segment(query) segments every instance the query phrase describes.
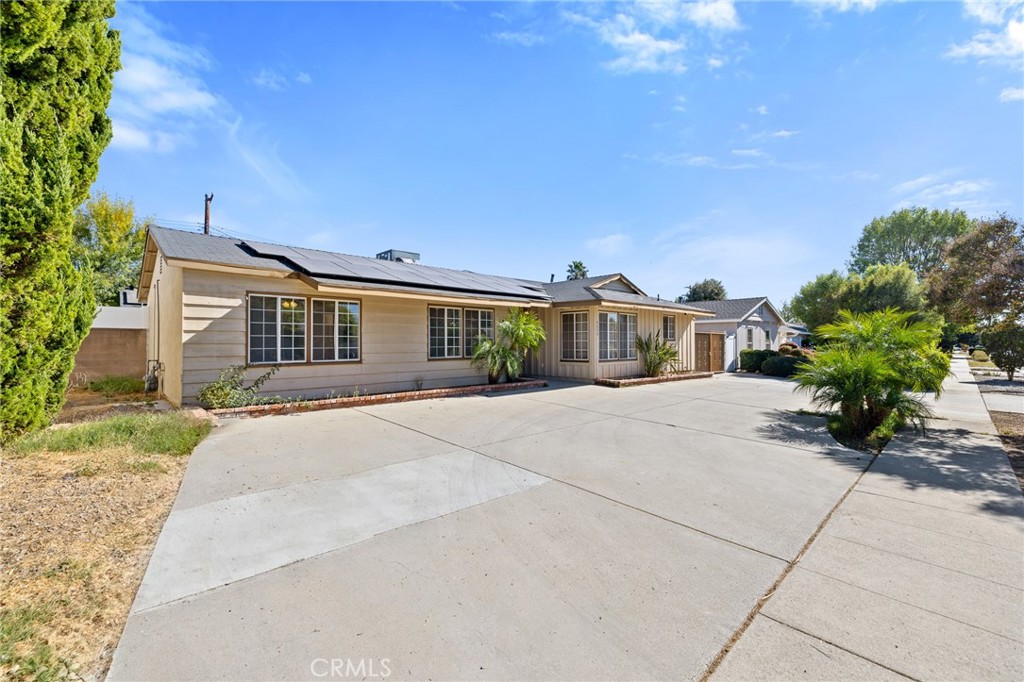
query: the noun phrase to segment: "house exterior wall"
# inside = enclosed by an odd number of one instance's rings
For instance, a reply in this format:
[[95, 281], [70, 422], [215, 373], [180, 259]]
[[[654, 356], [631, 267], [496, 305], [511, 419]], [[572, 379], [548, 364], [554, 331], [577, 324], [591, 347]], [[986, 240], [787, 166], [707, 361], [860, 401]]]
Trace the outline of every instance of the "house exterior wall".
[[[696, 320], [696, 331], [704, 333], [725, 333], [725, 351], [724, 366], [726, 371], [737, 371], [739, 367], [739, 353], [747, 348], [748, 330], [753, 330], [753, 349], [762, 350], [766, 349], [777, 350], [780, 343], [779, 332], [781, 321], [776, 319], [766, 307], [763, 316], [751, 314], [738, 323], [734, 321]], [[766, 338], [766, 330], [770, 338]]]
[[[599, 359], [599, 312], [623, 312], [637, 315], [637, 334], [641, 336], [662, 331], [662, 319], [666, 314], [676, 318], [676, 337], [677, 361], [681, 369], [690, 370], [694, 369], [694, 317], [681, 313], [671, 313], [643, 308], [594, 304], [576, 306], [568, 304], [538, 311], [548, 337], [537, 353], [531, 355], [527, 368], [531, 375], [578, 380], [592, 380], [596, 378], [618, 378], [642, 375], [643, 371], [639, 356], [633, 360], [603, 361]], [[588, 312], [588, 360], [565, 360], [561, 359], [562, 339], [562, 313]]]
[[159, 381], [158, 390], [173, 404], [182, 404], [182, 298], [183, 272], [181, 268], [166, 264], [162, 256], [158, 255], [148, 294], [148, 305], [149, 329], [147, 347], [147, 360], [157, 360], [163, 365], [158, 375]]
[[[472, 368], [469, 359], [428, 359], [428, 307], [432, 304], [426, 299], [398, 298], [368, 294], [357, 297], [360, 302], [360, 361], [330, 362], [282, 363], [279, 370], [263, 387], [262, 394], [312, 398], [356, 392], [371, 393], [468, 385], [486, 382], [486, 373]], [[247, 297], [248, 293], [346, 300], [354, 298], [320, 293], [297, 278], [280, 279], [185, 269], [181, 339], [184, 362], [181, 396], [183, 403], [194, 403], [201, 386], [217, 379], [220, 372], [229, 366], [246, 364], [248, 342], [247, 319]], [[493, 310], [495, 324], [506, 315], [508, 308], [479, 304], [467, 299], [462, 307]], [[267, 370], [258, 365], [248, 371], [251, 380]], [[307, 305], [307, 341], [310, 324]], [[451, 303], [443, 303], [447, 307], [459, 307]]]
[[146, 373], [147, 342], [146, 329], [105, 328], [93, 327], [81, 345], [75, 359], [74, 369], [72, 375], [74, 381], [89, 381], [106, 376], [129, 376], [140, 380]]

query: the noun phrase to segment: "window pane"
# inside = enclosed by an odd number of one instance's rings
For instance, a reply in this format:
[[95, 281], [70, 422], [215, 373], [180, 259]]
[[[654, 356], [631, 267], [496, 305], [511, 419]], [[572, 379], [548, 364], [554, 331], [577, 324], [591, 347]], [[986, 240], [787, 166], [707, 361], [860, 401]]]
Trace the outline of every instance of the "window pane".
[[337, 356], [339, 360], [359, 360], [360, 324], [360, 317], [359, 302], [337, 302]]
[[336, 313], [334, 301], [314, 300], [311, 304], [312, 342], [312, 360], [316, 361], [335, 360], [336, 341], [335, 337], [336, 325]]
[[562, 352], [561, 356], [563, 360], [588, 360], [588, 313], [581, 312], [579, 313], [562, 313]]
[[270, 363], [278, 361], [277, 350], [277, 297], [251, 295], [249, 299], [249, 363]]
[[619, 345], [620, 359], [637, 359], [637, 354], [635, 341], [636, 335], [636, 327], [637, 319], [636, 315], [630, 314], [620, 314], [620, 340]]
[[281, 314], [280, 345], [282, 362], [300, 362], [305, 360], [305, 299], [295, 298], [280, 298]]
[[446, 357], [459, 357], [461, 353], [461, 309], [448, 308], [447, 312]]
[[429, 344], [428, 357], [433, 358], [444, 358], [444, 348], [445, 310], [442, 308], [436, 308], [430, 307], [428, 314], [428, 322]]

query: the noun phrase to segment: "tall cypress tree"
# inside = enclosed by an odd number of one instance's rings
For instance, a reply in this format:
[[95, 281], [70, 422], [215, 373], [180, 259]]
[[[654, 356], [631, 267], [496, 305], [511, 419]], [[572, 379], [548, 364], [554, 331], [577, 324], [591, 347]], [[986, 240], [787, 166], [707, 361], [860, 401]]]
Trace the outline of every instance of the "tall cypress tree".
[[0, 396], [0, 440], [46, 425], [61, 408], [74, 357], [94, 317], [95, 301], [89, 279], [72, 265], [71, 254], [75, 208], [85, 200], [98, 172], [98, 159], [112, 137], [111, 123], [106, 113], [120, 56], [120, 39], [107, 23], [114, 13], [114, 0], [55, 1], [45, 0], [3, 1], [0, 5], [0, 98], [4, 118], [0, 123]]

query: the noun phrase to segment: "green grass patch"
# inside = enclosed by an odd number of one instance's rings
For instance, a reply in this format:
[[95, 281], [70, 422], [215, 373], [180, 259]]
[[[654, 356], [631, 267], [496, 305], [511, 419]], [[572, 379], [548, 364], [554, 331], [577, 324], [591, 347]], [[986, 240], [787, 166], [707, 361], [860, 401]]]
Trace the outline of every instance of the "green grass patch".
[[74, 471], [75, 476], [86, 478], [95, 476], [101, 473], [102, 469], [94, 464], [86, 463], [76, 468]]
[[125, 470], [131, 473], [138, 473], [142, 474], [149, 473], [166, 473], [167, 469], [156, 461], [148, 460], [142, 460], [140, 461], [132, 461], [126, 462], [124, 466]]
[[883, 422], [866, 436], [849, 433], [846, 425], [838, 414], [832, 413], [827, 415], [827, 426], [830, 433], [836, 441], [845, 446], [854, 449], [879, 454], [899, 429], [905, 426], [900, 420], [898, 415], [894, 413], [890, 414]]
[[47, 623], [53, 616], [52, 608], [30, 607], [0, 609], [0, 668], [5, 670], [6, 680], [31, 680], [38, 682], [68, 679], [73, 672], [68, 662], [60, 658], [48, 643], [37, 638], [36, 630], [38, 625]]
[[145, 384], [143, 380], [128, 376], [106, 376], [88, 383], [88, 389], [93, 392], [101, 393], [106, 396], [111, 396], [135, 394], [144, 392]]
[[968, 364], [970, 368], [998, 369], [997, 365], [989, 360], [982, 361], [978, 360], [969, 359]]
[[121, 415], [97, 421], [78, 424], [64, 428], [47, 430], [28, 435], [16, 441], [12, 448], [15, 453], [23, 455], [44, 452], [85, 452], [117, 447], [128, 447], [140, 454], [187, 455], [207, 435], [212, 427], [209, 421], [198, 419], [189, 414], [178, 412], [166, 412], [157, 414], [137, 414]]

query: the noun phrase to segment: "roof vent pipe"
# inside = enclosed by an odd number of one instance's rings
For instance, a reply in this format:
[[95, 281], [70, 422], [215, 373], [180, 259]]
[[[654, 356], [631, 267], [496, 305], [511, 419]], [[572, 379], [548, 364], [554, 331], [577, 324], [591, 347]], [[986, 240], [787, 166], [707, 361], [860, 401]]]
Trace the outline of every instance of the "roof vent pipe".
[[550, 282], [548, 283], [553, 283], [554, 281], [555, 276], [553, 272], [550, 276]]
[[213, 193], [204, 194], [205, 202], [204, 233], [206, 235], [210, 235], [210, 205], [214, 197]]

